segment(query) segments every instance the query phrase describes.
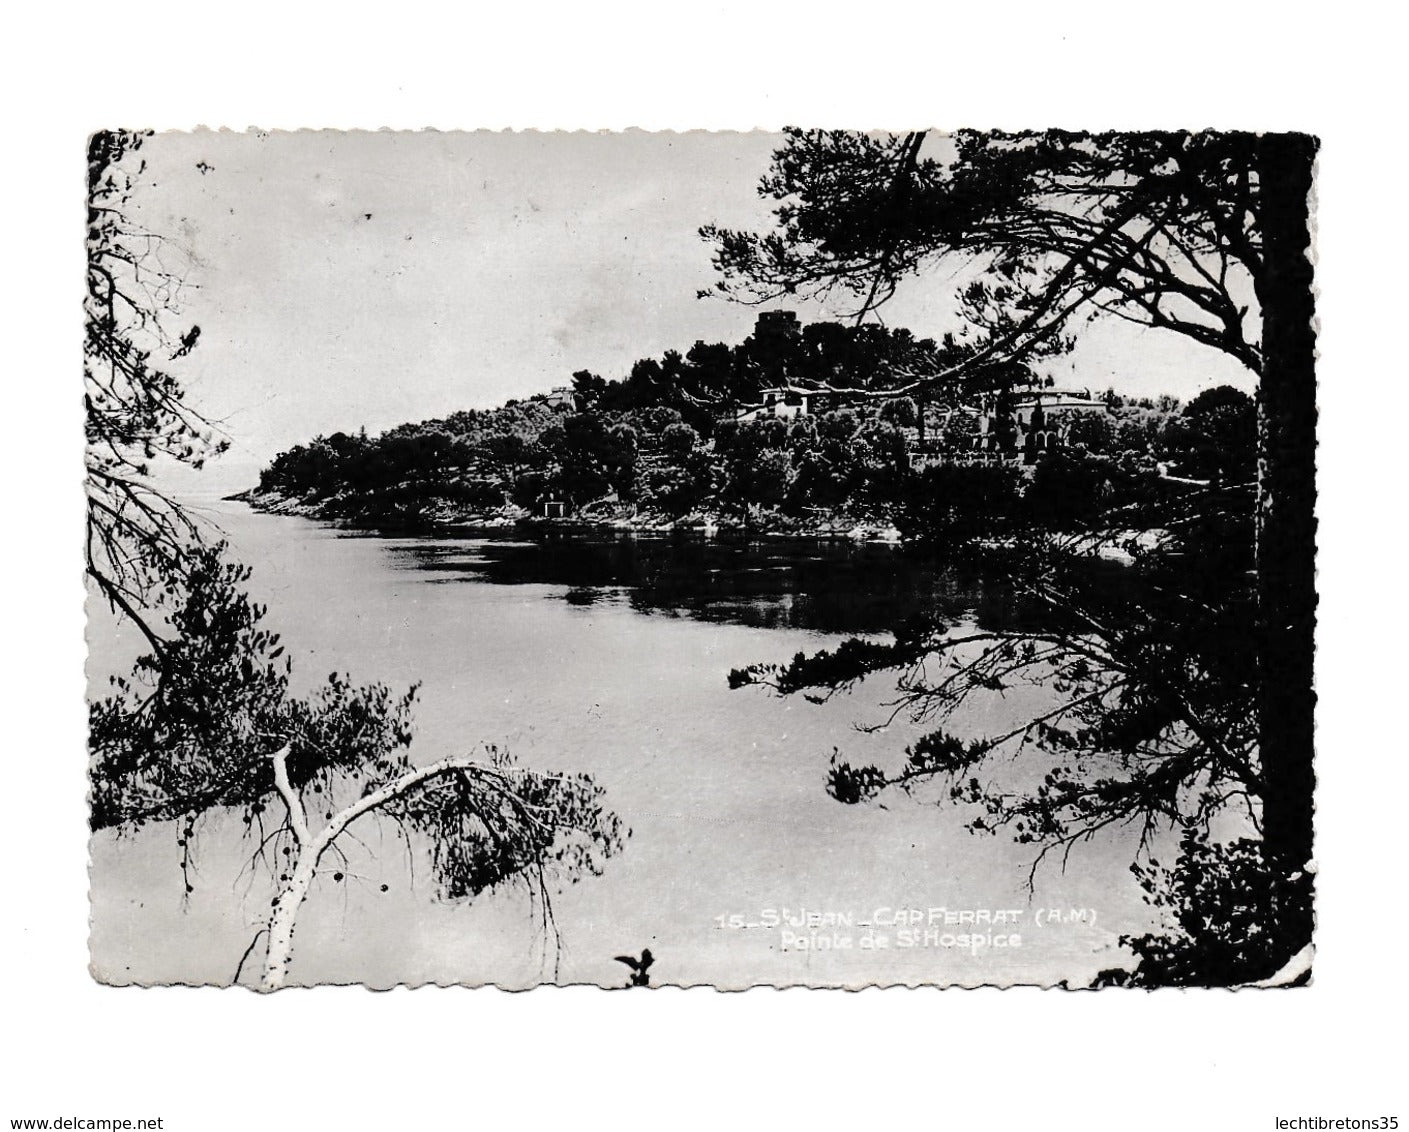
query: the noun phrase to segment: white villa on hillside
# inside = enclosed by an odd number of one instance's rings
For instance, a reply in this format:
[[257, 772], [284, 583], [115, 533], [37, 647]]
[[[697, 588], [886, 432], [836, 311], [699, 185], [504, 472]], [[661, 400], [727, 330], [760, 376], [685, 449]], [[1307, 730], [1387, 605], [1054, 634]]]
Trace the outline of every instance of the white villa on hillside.
[[549, 407], [554, 408], [562, 407], [572, 411], [576, 411], [577, 405], [577, 396], [572, 386], [560, 386], [554, 388], [547, 394], [543, 396], [543, 400]]
[[1105, 402], [1092, 398], [1088, 390], [1047, 388], [1014, 392], [1008, 412], [1008, 428], [1004, 429], [998, 406], [999, 394], [986, 394], [979, 403], [977, 449], [986, 454], [999, 456], [1006, 432], [1009, 444], [1008, 452], [1019, 455], [1023, 463], [1033, 463], [1038, 453], [1058, 449], [1066, 445], [1072, 422], [1079, 415], [1109, 412]]
[[844, 406], [850, 400], [847, 395], [829, 390], [821, 390], [792, 385], [765, 388], [760, 391], [761, 403], [741, 406], [736, 411], [736, 419], [743, 422], [772, 418], [789, 420], [799, 417], [829, 412]]

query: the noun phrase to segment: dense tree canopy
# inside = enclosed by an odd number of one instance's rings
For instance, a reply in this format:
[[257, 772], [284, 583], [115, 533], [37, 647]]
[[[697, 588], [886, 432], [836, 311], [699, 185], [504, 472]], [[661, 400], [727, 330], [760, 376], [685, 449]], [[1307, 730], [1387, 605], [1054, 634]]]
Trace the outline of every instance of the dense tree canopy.
[[863, 394], [888, 389], [908, 368], [930, 366], [950, 348], [897, 329], [824, 323], [802, 324], [782, 311], [763, 316], [754, 332], [738, 345], [696, 343], [689, 351], [640, 360], [618, 381], [580, 370], [572, 378], [572, 406], [541, 396], [395, 428], [371, 438], [335, 433], [280, 453], [260, 474], [259, 491], [301, 501], [327, 517], [390, 525], [429, 522], [501, 510], [508, 500], [531, 510], [556, 499], [575, 512], [610, 496], [675, 518], [696, 511], [745, 512], [749, 507], [782, 508], [797, 517], [810, 507], [841, 506], [884, 514], [898, 495], [907, 461], [901, 429], [920, 426], [920, 410], [913, 399], [880, 400], [819, 411], [790, 428], [782, 419], [739, 422], [734, 415], [759, 406], [765, 389], [788, 385], [822, 389], [835, 383]]

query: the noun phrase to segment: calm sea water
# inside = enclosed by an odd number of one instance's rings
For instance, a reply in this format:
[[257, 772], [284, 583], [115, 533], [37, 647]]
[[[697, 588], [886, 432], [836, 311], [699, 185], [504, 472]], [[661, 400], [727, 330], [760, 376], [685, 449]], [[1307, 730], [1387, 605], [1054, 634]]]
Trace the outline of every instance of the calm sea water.
[[[1082, 981], [1123, 959], [1115, 938], [1150, 922], [1128, 870], [1134, 842], [1117, 830], [1075, 850], [1067, 868], [1045, 863], [1027, 890], [1033, 850], [963, 830], [968, 813], [924, 795], [847, 808], [825, 794], [826, 767], [835, 747], [851, 761], [892, 762], [925, 728], [902, 718], [877, 733], [857, 729], [886, 720], [895, 686], [879, 678], [821, 705], [726, 687], [729, 669], [833, 645], [850, 633], [881, 633], [897, 617], [932, 608], [979, 621], [1015, 615], [1008, 597], [979, 578], [931, 569], [894, 548], [791, 540], [758, 544], [603, 535], [514, 538], [375, 537], [345, 533], [303, 519], [257, 515], [234, 503], [212, 510], [237, 556], [255, 568], [251, 589], [293, 655], [296, 685], [307, 690], [335, 670], [397, 686], [422, 683], [413, 757], [424, 762], [494, 742], [530, 767], [591, 772], [633, 834], [602, 877], [589, 877], [555, 895], [556, 942], [525, 893], [507, 889], [458, 906], [436, 903], [427, 876], [389, 831], [369, 822], [348, 845], [345, 881], [320, 880], [301, 915], [293, 974], [301, 982], [533, 984], [547, 980], [622, 985], [628, 972], [612, 957], [651, 948], [656, 982], [729, 986]], [[241, 867], [252, 850], [236, 823], [217, 817], [204, 823], [192, 895], [185, 896], [174, 827], [93, 841], [93, 968], [113, 982], [227, 982], [269, 907], [268, 879]], [[977, 931], [1020, 935], [1018, 946], [951, 947], [925, 938], [974, 932], [933, 912], [1008, 912], [1017, 925]], [[127, 661], [137, 643], [98, 609], [90, 624], [90, 673], [97, 684]], [[962, 721], [976, 734], [996, 731], [1037, 702], [1035, 692], [998, 698]], [[815, 933], [802, 926], [811, 913], [829, 925]], [[1017, 781], [1029, 768], [997, 768]]]

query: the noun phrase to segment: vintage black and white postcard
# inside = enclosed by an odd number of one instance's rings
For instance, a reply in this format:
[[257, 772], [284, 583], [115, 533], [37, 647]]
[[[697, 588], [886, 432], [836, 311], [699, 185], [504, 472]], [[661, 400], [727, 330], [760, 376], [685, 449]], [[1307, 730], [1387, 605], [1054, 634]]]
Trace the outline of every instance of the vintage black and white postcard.
[[85, 365], [92, 973], [106, 984], [653, 986], [1294, 986], [1310, 979], [1313, 925], [1314, 322], [1311, 248], [1314, 138], [1290, 133], [801, 131], [775, 133], [99, 132], [89, 140]]

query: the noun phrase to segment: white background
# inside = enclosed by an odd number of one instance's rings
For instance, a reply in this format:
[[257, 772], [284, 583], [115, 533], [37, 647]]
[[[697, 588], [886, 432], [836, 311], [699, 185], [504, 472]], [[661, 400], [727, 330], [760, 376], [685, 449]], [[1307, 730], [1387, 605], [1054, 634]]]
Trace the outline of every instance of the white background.
[[[1237, 5], [1227, 1], [1176, 5], [1039, 4], [943, 11], [939, 5], [576, 4], [475, 10], [471, 5], [109, 4], [11, 10], [5, 35], [4, 420], [3, 760], [0, 1128], [13, 1117], [164, 1115], [167, 1129], [496, 1127], [892, 1127], [1272, 1129], [1274, 1116], [1409, 1116], [1390, 1069], [1402, 1060], [1404, 917], [1399, 824], [1404, 788], [1402, 561], [1404, 368], [1401, 340], [1404, 239], [1401, 36], [1368, 6]], [[1315, 986], [1300, 992], [1113, 993], [905, 991], [609, 994], [582, 988], [517, 995], [456, 989], [376, 994], [347, 988], [281, 994], [97, 987], [86, 972], [79, 365], [84, 136], [95, 127], [778, 127], [786, 123], [858, 127], [1295, 128], [1320, 134], [1321, 405], [1318, 857], [1322, 872]]]

